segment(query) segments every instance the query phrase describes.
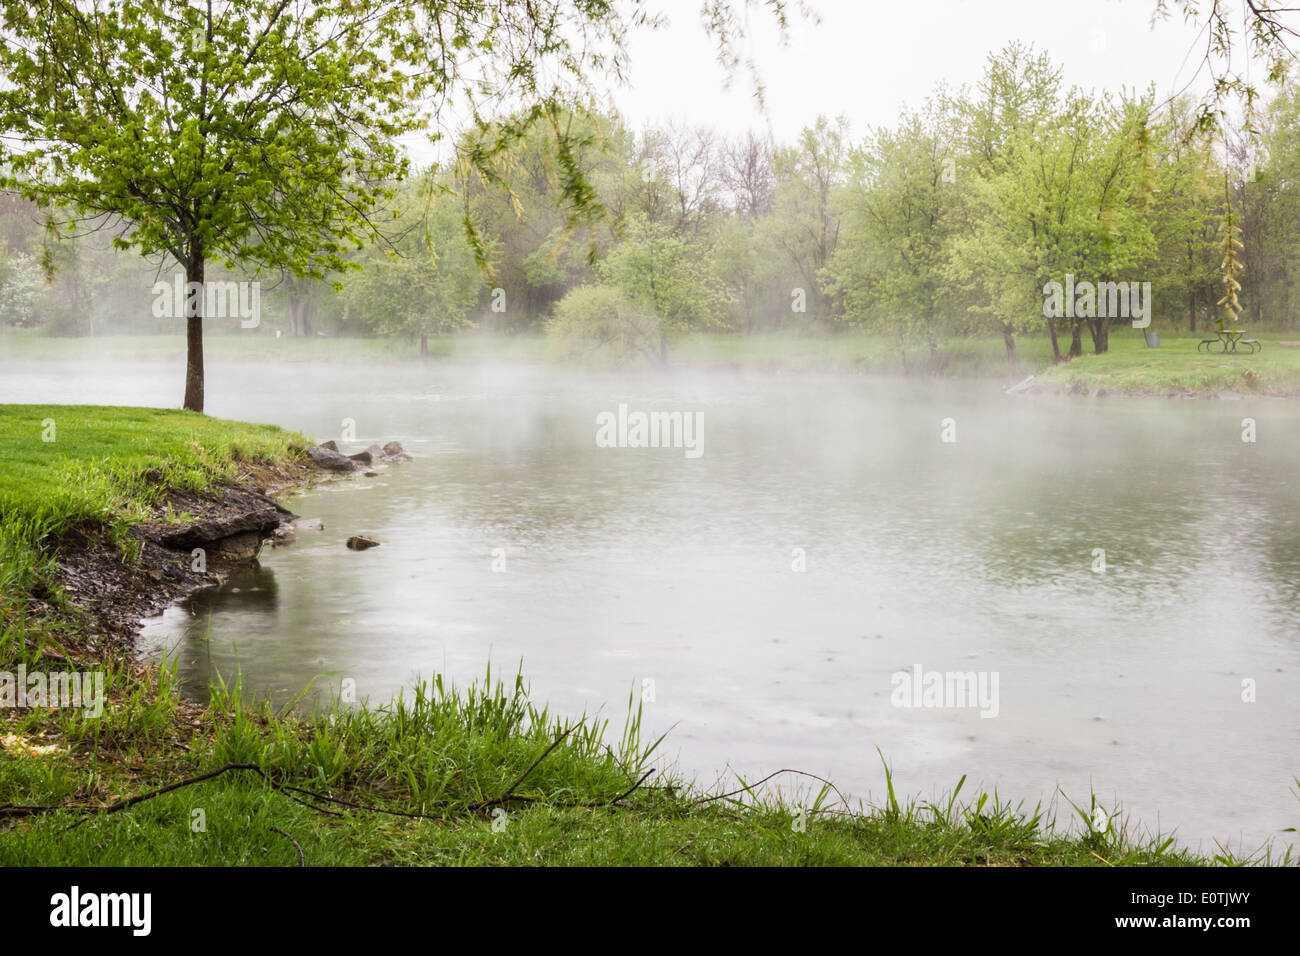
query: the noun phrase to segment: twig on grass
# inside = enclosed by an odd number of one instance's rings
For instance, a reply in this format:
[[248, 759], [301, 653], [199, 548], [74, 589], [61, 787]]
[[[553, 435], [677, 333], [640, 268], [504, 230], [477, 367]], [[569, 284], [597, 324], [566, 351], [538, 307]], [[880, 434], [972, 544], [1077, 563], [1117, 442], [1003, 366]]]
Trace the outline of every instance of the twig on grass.
[[808, 777], [818, 781], [831, 788], [846, 808], [849, 804], [844, 796], [832, 782], [809, 772], [789, 768], [776, 771], [751, 784], [729, 792], [707, 796], [694, 801], [692, 805], [702, 805], [718, 800], [727, 799], [745, 793], [752, 793], [757, 787], [779, 775], [789, 773]]
[[555, 739], [547, 749], [509, 786], [501, 796], [491, 800], [480, 801], [470, 806], [470, 810], [479, 810], [501, 805], [514, 798], [514, 792], [527, 778], [572, 732], [575, 728], [569, 727]]
[[285, 831], [277, 827], [271, 827], [270, 831], [281, 835], [288, 839], [293, 844], [297, 851], [299, 860], [299, 867], [305, 867], [305, 856], [302, 848], [298, 841]]

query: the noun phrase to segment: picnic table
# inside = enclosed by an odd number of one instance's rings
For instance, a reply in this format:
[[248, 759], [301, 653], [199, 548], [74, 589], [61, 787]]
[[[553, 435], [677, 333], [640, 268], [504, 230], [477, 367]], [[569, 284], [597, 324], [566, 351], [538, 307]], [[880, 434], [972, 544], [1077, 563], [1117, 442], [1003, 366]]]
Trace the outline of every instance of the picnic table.
[[1245, 339], [1247, 329], [1220, 329], [1215, 332], [1215, 338], [1202, 339], [1198, 345], [1198, 351], [1204, 350], [1210, 352], [1217, 351], [1221, 353], [1238, 353], [1238, 345], [1245, 346], [1249, 353], [1253, 353], [1262, 349], [1261, 343], [1256, 339]]

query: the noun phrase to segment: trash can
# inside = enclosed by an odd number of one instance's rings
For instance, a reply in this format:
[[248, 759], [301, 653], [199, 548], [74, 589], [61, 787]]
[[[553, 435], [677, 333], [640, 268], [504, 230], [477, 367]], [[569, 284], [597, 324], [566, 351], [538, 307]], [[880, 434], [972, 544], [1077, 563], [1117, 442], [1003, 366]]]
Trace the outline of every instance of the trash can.
[[1148, 348], [1155, 348], [1159, 346], [1159, 336], [1158, 332], [1147, 331], [1145, 335], [1146, 344]]

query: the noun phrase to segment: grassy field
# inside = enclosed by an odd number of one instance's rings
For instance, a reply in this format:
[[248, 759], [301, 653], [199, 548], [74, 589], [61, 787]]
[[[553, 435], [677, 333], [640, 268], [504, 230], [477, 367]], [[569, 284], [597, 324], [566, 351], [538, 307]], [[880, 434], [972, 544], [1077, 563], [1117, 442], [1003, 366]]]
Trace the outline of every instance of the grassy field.
[[[239, 687], [214, 686], [206, 708], [181, 702], [169, 666], [144, 667], [124, 660], [81, 661], [76, 666], [106, 673], [106, 705], [98, 718], [79, 708], [0, 708], [0, 864], [297, 864], [299, 849], [308, 864], [933, 864], [1024, 865], [1207, 864], [1168, 839], [1127, 829], [1121, 815], [1095, 830], [1090, 799], [1077, 809], [1065, 802], [1065, 816], [1003, 804], [989, 794], [964, 794], [960, 783], [938, 804], [898, 799], [891, 791], [875, 805], [846, 805], [828, 783], [795, 774], [779, 779], [781, 797], [739, 782], [731, 794], [707, 793], [654, 767], [659, 741], [642, 741], [639, 712], [631, 708], [615, 734], [604, 720], [554, 715], [531, 704], [521, 678], [454, 689], [436, 680], [384, 706], [368, 709], [338, 707], [306, 715], [243, 699]], [[298, 437], [277, 429], [146, 409], [0, 406], [0, 539], [3, 543], [1, 670], [56, 668], [49, 653], [87, 624], [74, 609], [55, 600], [55, 611], [35, 620], [28, 612], [30, 587], [48, 572], [49, 548], [61, 530], [77, 523], [115, 533], [137, 518], [168, 484], [198, 489], [290, 455]], [[152, 797], [152, 791], [233, 765], [241, 766]], [[55, 441], [40, 441], [48, 420], [55, 422]], [[1217, 862], [1242, 862], [1225, 853]]]
[[1112, 336], [1110, 350], [1102, 356], [1086, 354], [1070, 362], [1045, 369], [1037, 378], [1041, 384], [1089, 391], [1096, 389], [1134, 394], [1205, 393], [1229, 392], [1300, 396], [1300, 332], [1256, 333], [1263, 347], [1262, 352], [1230, 354], [1198, 352], [1198, 344], [1212, 333], [1161, 333], [1159, 348], [1149, 349], [1138, 331], [1123, 329], [1122, 334]]

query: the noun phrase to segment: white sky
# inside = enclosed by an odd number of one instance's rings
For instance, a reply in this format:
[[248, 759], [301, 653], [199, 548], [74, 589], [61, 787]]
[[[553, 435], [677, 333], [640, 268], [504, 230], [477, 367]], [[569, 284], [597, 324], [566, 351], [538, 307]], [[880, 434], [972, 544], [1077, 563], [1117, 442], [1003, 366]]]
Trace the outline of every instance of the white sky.
[[[729, 93], [722, 90], [724, 76], [698, 17], [699, 0], [659, 0], [673, 22], [665, 30], [640, 36], [631, 43], [631, 87], [615, 91], [613, 100], [635, 128], [673, 118], [734, 132], [769, 124], [779, 140], [788, 140], [820, 113], [846, 116], [856, 137], [874, 125], [892, 125], [904, 104], [916, 105], [943, 80], [955, 87], [978, 82], [988, 53], [1018, 39], [1046, 51], [1064, 70], [1065, 85], [1117, 90], [1122, 86], [1144, 89], [1154, 81], [1158, 94], [1167, 95], [1191, 81], [1204, 53], [1204, 35], [1176, 15], [1151, 25], [1156, 0], [809, 0], [822, 22], [814, 24], [794, 18], [787, 49], [777, 45], [775, 28], [756, 10], [753, 52], [767, 92], [768, 120], [755, 109], [752, 81], [742, 70]], [[1204, 74], [1192, 89], [1206, 89]]]
[[[654, 8], [667, 14], [671, 23], [658, 31], [640, 33], [631, 38], [629, 84], [609, 89], [609, 99], [635, 129], [672, 120], [713, 127], [729, 134], [770, 126], [778, 141], [788, 142], [820, 114], [847, 117], [855, 140], [873, 126], [894, 124], [903, 105], [917, 105], [943, 81], [955, 88], [978, 83], [988, 55], [1017, 39], [1046, 52], [1063, 71], [1064, 84], [1096, 89], [1144, 91], [1153, 82], [1161, 99], [1185, 88], [1202, 95], [1210, 85], [1202, 63], [1205, 50], [1204, 26], [1185, 23], [1177, 12], [1152, 24], [1156, 0], [807, 0], [821, 20], [813, 23], [792, 13], [788, 45], [781, 46], [772, 18], [761, 9], [753, 10], [751, 52], [768, 97], [766, 118], [756, 108], [753, 79], [744, 68], [736, 73], [730, 91], [723, 89], [725, 75], [699, 17], [700, 0], [658, 0]], [[402, 138], [418, 163], [428, 162], [435, 152], [421, 136]]]

